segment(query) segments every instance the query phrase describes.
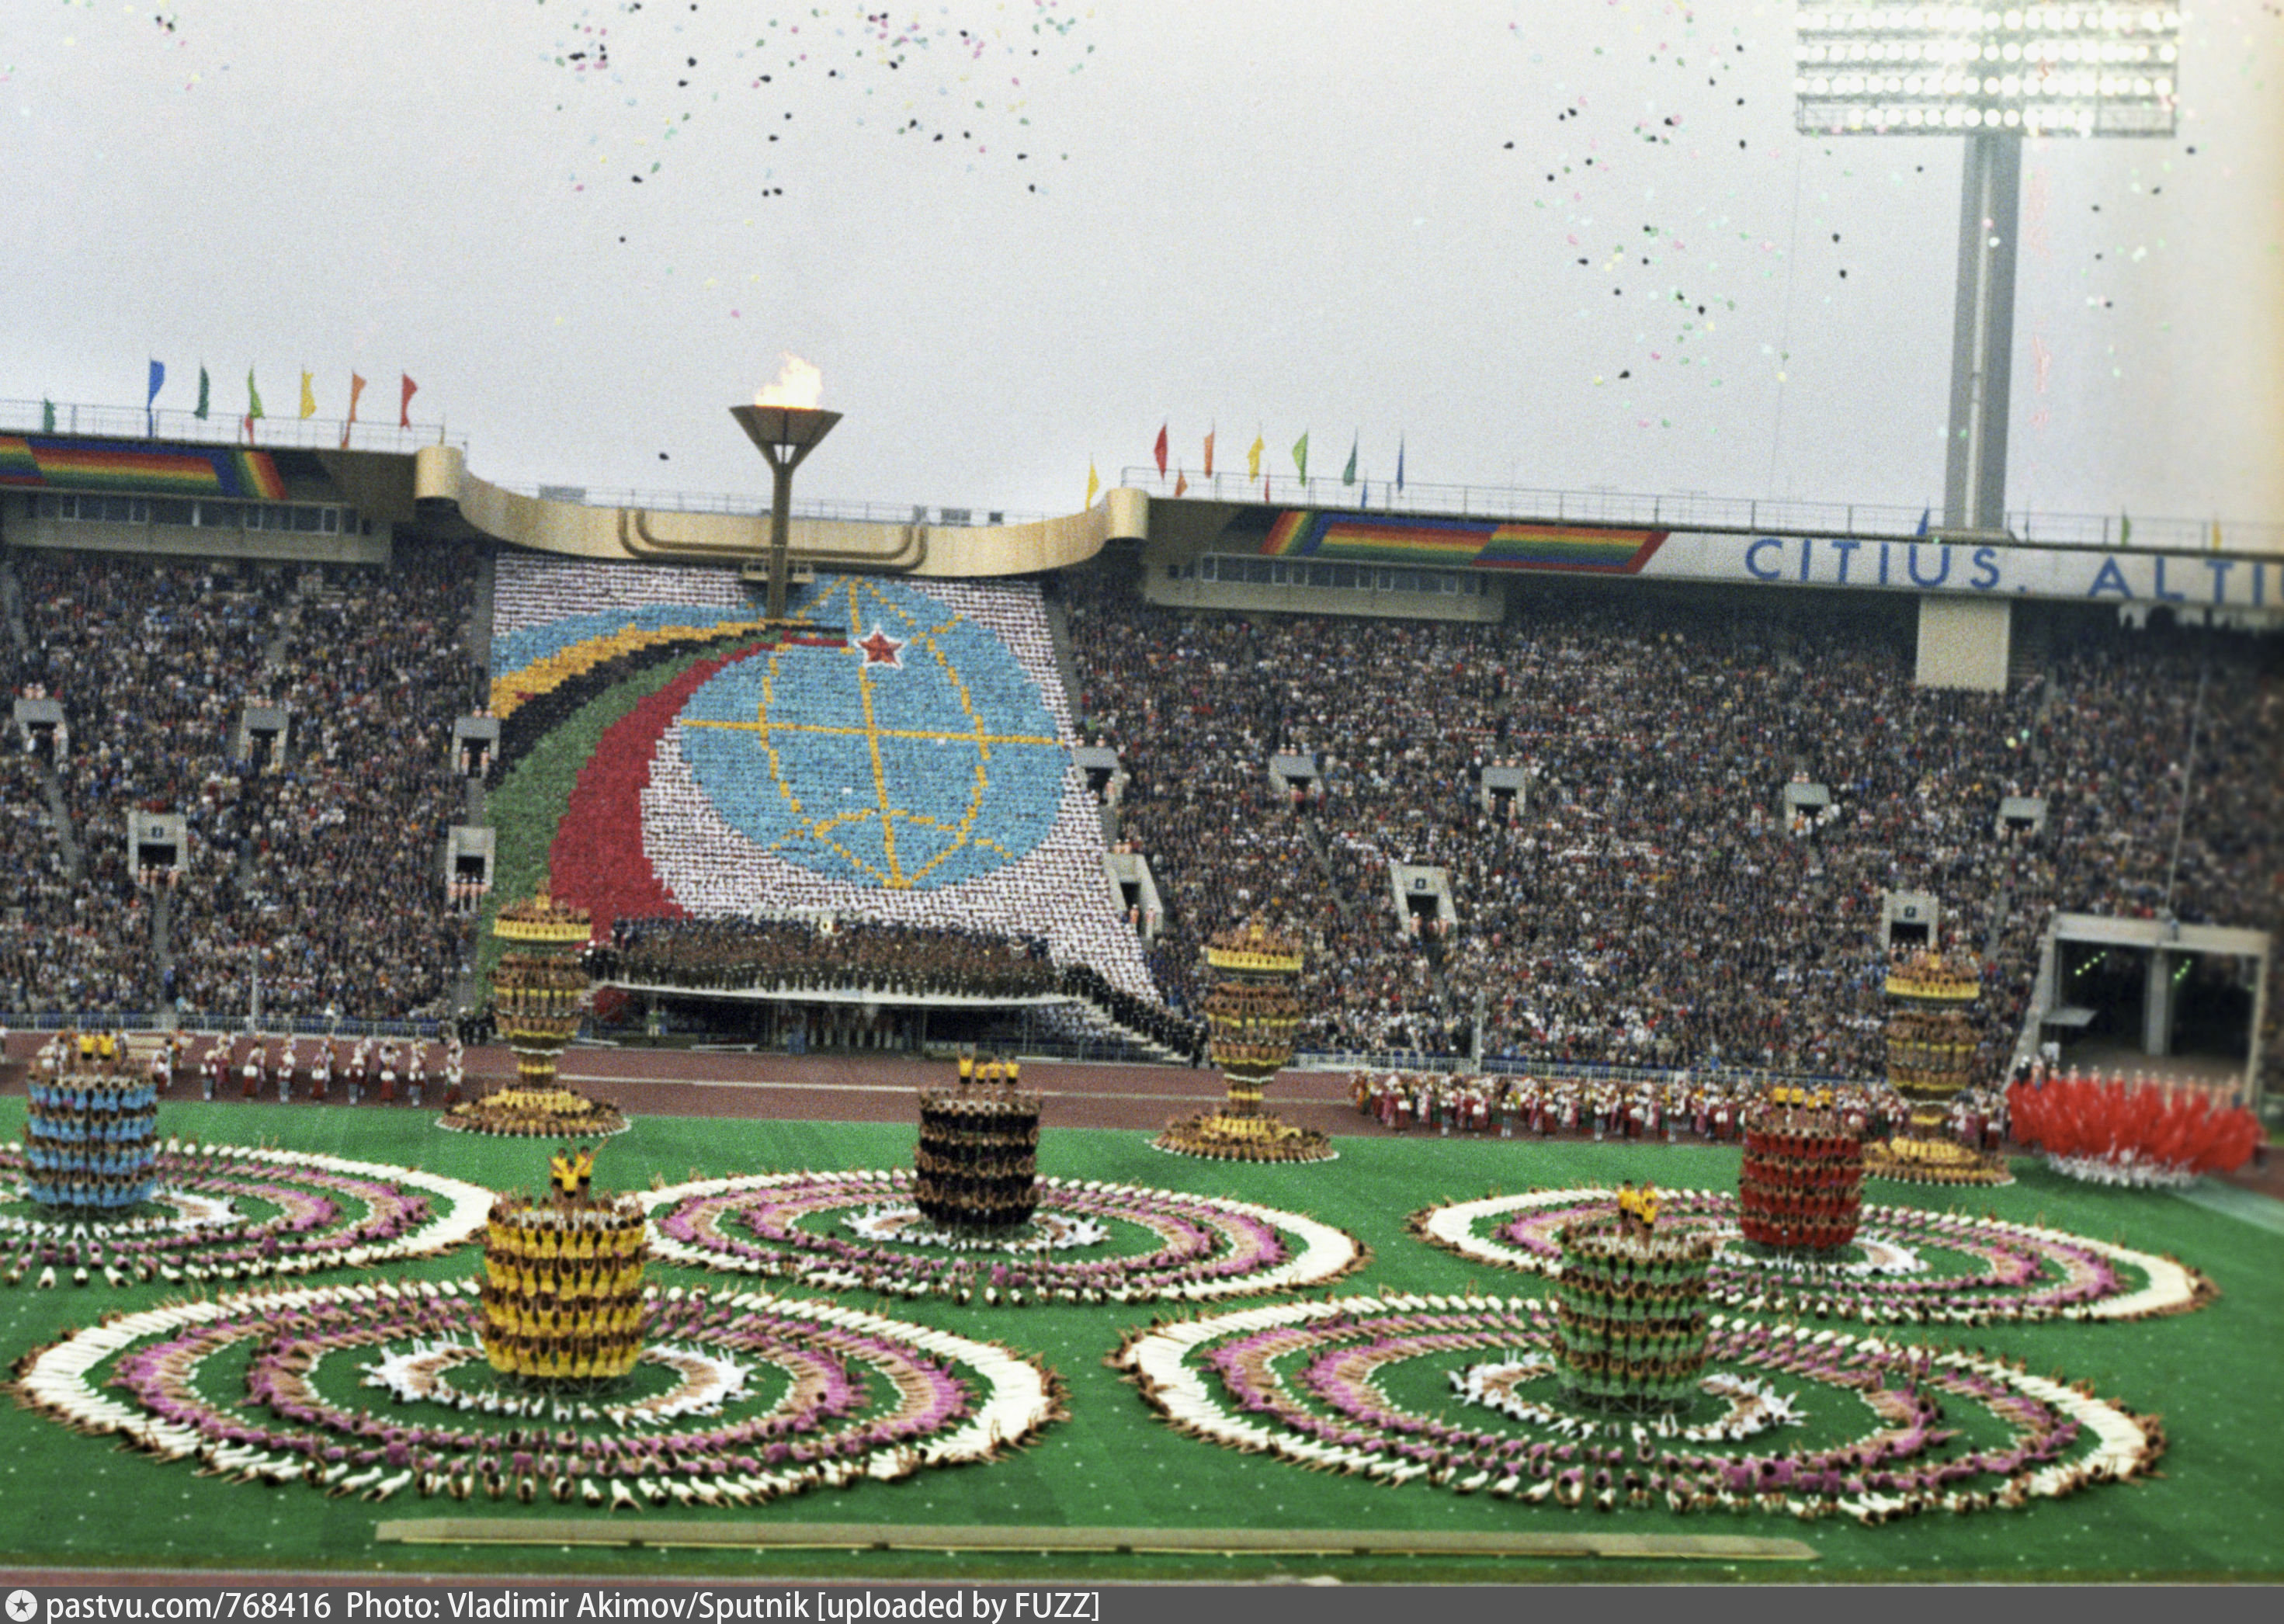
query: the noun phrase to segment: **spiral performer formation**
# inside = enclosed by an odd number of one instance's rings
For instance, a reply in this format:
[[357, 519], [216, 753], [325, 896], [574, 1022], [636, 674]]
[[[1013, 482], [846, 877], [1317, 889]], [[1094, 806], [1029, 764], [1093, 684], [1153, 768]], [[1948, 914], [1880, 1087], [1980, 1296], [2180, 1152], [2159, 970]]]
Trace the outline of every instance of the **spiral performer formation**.
[[1754, 1105], [1746, 1116], [1739, 1200], [1740, 1228], [1748, 1240], [1764, 1246], [1808, 1253], [1831, 1253], [1851, 1244], [1858, 1230], [1865, 1155], [1860, 1136], [1822, 1091], [1779, 1088]]
[[1946, 1132], [1949, 1103], [1975, 1080], [1977, 1042], [1967, 1010], [1981, 997], [1981, 965], [1969, 954], [1922, 952], [1889, 970], [1885, 992], [1895, 1003], [1886, 1028], [1889, 1080], [1910, 1107], [1905, 1131], [1865, 1148], [1865, 1174], [1909, 1183], [1952, 1184], [1997, 1184], [2012, 1181], [2004, 1165], [1959, 1144]]
[[1018, 1062], [977, 1061], [964, 1053], [959, 1059], [959, 1082], [955, 1088], [924, 1090], [920, 1096], [920, 1131], [915, 1165], [914, 1203], [928, 1221], [954, 1231], [1004, 1231], [1029, 1224], [1037, 1206], [1036, 1164], [1041, 1104], [1039, 1095], [1020, 1089]]
[[536, 1203], [520, 1195], [502, 1196], [492, 1206], [486, 1231], [481, 1300], [483, 1351], [493, 1370], [527, 1383], [577, 1384], [614, 1380], [632, 1370], [642, 1351], [645, 1313], [642, 1294], [647, 1249], [644, 1209], [631, 1194], [598, 1196], [591, 1189], [595, 1154], [583, 1147], [553, 1156], [549, 1198]]
[[50, 1078], [33, 1077], [28, 1082], [24, 1149], [26, 1189], [33, 1202], [51, 1209], [98, 1214], [121, 1212], [150, 1199], [157, 1185], [155, 1130], [157, 1085], [126, 1065], [127, 1043], [121, 1035], [66, 1033], [56, 1041], [61, 1064]]
[[1560, 1234], [1561, 1260], [1555, 1284], [1559, 1324], [1554, 1341], [1565, 1391], [1574, 1401], [1594, 1408], [1635, 1412], [1671, 1412], [1686, 1409], [1693, 1399], [1708, 1357], [1707, 1280], [1719, 1235], [1706, 1226], [1659, 1224], [1659, 1199], [1654, 1187], [1626, 1185], [1619, 1191], [1616, 1212], [1573, 1222]]
[[1210, 938], [1206, 953], [1208, 966], [1220, 977], [1201, 1003], [1211, 1028], [1209, 1056], [1229, 1082], [1226, 1101], [1220, 1111], [1176, 1120], [1153, 1142], [1162, 1150], [1209, 1159], [1298, 1162], [1328, 1159], [1336, 1154], [1322, 1132], [1287, 1125], [1262, 1109], [1263, 1088], [1291, 1058], [1302, 1010], [1293, 988], [1304, 961], [1301, 944], [1255, 921]]

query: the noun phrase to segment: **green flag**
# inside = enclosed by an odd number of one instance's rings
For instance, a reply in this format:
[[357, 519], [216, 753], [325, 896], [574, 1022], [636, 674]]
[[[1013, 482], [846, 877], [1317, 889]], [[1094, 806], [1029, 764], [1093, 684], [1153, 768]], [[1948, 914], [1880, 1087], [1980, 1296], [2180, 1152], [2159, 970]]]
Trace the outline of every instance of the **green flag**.
[[209, 415], [209, 380], [207, 370], [201, 364], [199, 374], [199, 389], [194, 418], [205, 420]]
[[1307, 465], [1309, 443], [1309, 435], [1305, 431], [1293, 447], [1293, 455], [1301, 480], [1305, 482], [1307, 476]]
[[2131, 518], [2121, 512], [2119, 543], [2120, 546], [2130, 545], [2131, 530]]
[[56, 410], [53, 401], [43, 399], [43, 432], [51, 433], [55, 432], [56, 423]]
[[1342, 484], [1347, 485], [1353, 485], [1356, 481], [1357, 469], [1357, 441], [1352, 438], [1351, 452], [1345, 465], [1342, 476]]
[[250, 368], [247, 378], [247, 389], [249, 402], [246, 417], [250, 419], [262, 418], [265, 414], [256, 385], [254, 370]]

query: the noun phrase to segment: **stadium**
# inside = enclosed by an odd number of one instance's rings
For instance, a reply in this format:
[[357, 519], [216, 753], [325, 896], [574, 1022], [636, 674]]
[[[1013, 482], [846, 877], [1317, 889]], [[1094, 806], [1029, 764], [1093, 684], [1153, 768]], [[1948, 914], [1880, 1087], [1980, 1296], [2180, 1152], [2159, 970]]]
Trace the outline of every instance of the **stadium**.
[[16, 232], [0, 450], [0, 1569], [12, 1617], [130, 1585], [324, 1616], [335, 1590], [520, 1586], [512, 1611], [738, 1602], [853, 1616], [1151, 1587], [1356, 1586], [2275, 1583], [2280, 1578], [2280, 929], [2284, 929], [2284, 482], [2276, 457], [2277, 10], [1537, 0], [1506, 7], [1151, 5], [288, 7], [235, 4], [50, 8], [7, 31], [4, 151], [39, 199]]
[[[0, 430], [0, 592], [12, 708], [0, 973], [10, 1128], [39, 1146], [90, 1034], [157, 1080], [157, 1175], [181, 1233], [268, 1238], [211, 1253], [45, 1216], [38, 1159], [12, 1145], [4, 1324], [21, 1405], [1, 1424], [10, 1549], [25, 1569], [1126, 1578], [2184, 1578], [2273, 1576], [2275, 1211], [2265, 1162], [2194, 1147], [2178, 1191], [2072, 1171], [2017, 1129], [2024, 1080], [2103, 1083], [2117, 1100], [2264, 1114], [2277, 1080], [2284, 547], [2153, 519], [1944, 529], [1902, 510], [1415, 486], [1362, 503], [1334, 482], [1128, 474], [1085, 511], [1055, 518], [806, 505], [700, 496], [630, 506], [487, 482], [458, 442], [349, 425], [207, 426], [67, 406]], [[1545, 1403], [1538, 1206], [1644, 1183], [1686, 1208], [1737, 1188], [1744, 1127], [1770, 1099], [1830, 1101], [1860, 1135], [1900, 1120], [1897, 988], [1912, 967], [1959, 964], [1939, 1135], [1987, 1179], [1866, 1178], [1863, 1265], [1795, 1290], [1713, 1279], [1731, 1438], [1772, 1425], [1740, 1483], [1637, 1427], [1610, 1461], [1524, 1454]], [[648, 1205], [653, 1333], [679, 1339], [638, 1404], [727, 1418], [634, 1469], [599, 1456], [563, 1398], [530, 1430], [449, 1434], [423, 1414], [499, 1406], [450, 1374], [485, 1194], [536, 1184], [561, 1122], [524, 1139], [435, 1131], [532, 1070], [624, 1113], [596, 1175]], [[1002, 1058], [1020, 1066], [1052, 1245], [967, 1276], [898, 1229], [919, 1095]], [[1149, 1136], [1224, 1097], [1317, 1137], [1327, 1160]], [[793, 462], [828, 430], [790, 410], [750, 433]], [[1147, 1235], [1191, 1237], [1205, 1261], [1161, 1268]], [[1906, 1432], [1936, 1456], [1903, 1477]]]

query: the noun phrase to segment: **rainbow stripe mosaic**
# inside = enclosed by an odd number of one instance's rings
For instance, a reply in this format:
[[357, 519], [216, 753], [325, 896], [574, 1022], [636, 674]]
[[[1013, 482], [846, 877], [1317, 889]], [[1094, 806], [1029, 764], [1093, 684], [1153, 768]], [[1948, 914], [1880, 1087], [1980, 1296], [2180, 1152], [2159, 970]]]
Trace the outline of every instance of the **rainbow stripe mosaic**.
[[1607, 574], [1638, 574], [1663, 543], [1668, 531], [1418, 516], [1382, 515], [1302, 509], [1280, 511], [1272, 521], [1258, 550], [1265, 557], [1334, 562], [1499, 570], [1538, 570]]
[[234, 497], [276, 502], [286, 500], [286, 486], [270, 453], [239, 447], [143, 449], [116, 442], [0, 435], [0, 486], [128, 493], [136, 495]]

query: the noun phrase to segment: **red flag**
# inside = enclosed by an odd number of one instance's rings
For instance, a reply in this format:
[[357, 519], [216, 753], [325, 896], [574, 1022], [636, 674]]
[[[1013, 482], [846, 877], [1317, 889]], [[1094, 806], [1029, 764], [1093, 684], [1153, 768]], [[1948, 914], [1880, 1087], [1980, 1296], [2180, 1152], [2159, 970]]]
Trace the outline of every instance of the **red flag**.
[[400, 417], [400, 427], [409, 429], [411, 426], [409, 419], [409, 404], [418, 386], [407, 375], [402, 375]]
[[1165, 475], [1168, 464], [1169, 450], [1168, 430], [1166, 426], [1162, 425], [1154, 446], [1154, 454], [1157, 469], [1162, 478]]
[[1210, 479], [1214, 472], [1215, 431], [1210, 428], [1203, 441], [1203, 476]]

